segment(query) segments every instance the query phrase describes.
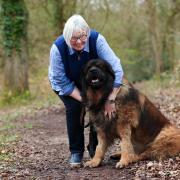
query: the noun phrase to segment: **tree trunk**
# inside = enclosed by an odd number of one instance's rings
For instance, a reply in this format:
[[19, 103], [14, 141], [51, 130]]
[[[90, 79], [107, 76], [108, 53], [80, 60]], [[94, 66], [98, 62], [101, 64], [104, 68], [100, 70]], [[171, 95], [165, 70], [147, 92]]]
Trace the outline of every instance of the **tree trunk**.
[[52, 3], [53, 3], [54, 11], [54, 31], [55, 37], [60, 36], [58, 35], [62, 34], [64, 25], [66, 20], [73, 14], [75, 13], [77, 1], [75, 0], [71, 1], [73, 0], [65, 0], [67, 1], [59, 0], [53, 0]]
[[[3, 18], [3, 30], [4, 52], [4, 58], [5, 62], [4, 71], [4, 87], [5, 91], [9, 93], [9, 92], [13, 95], [17, 94], [22, 93], [29, 89], [28, 78], [28, 52], [27, 31], [28, 13], [23, 0], [15, 0], [17, 1], [11, 0], [3, 0], [2, 2]], [[9, 30], [9, 34], [7, 33], [7, 29]], [[5, 21], [8, 20], [8, 22]]]
[[166, 30], [165, 35], [166, 39], [165, 40], [166, 45], [164, 51], [167, 52], [168, 56], [168, 58], [171, 70], [174, 70], [175, 60], [175, 38], [176, 24], [175, 22], [176, 16], [180, 14], [180, 1], [178, 0], [172, 0], [171, 3], [171, 7], [169, 11], [171, 11], [168, 14], [165, 30]]
[[9, 91], [13, 94], [22, 93], [28, 90], [29, 90], [28, 75], [28, 53], [26, 40], [22, 40], [21, 43], [22, 46], [21, 51], [20, 53], [15, 50], [14, 49], [10, 56], [5, 56], [5, 60], [4, 75], [4, 79], [5, 91]]
[[54, 21], [53, 22], [54, 32], [54, 36], [56, 37], [60, 35], [61, 33], [62, 35], [62, 31], [64, 24], [65, 20], [64, 19], [63, 12], [64, 14], [64, 7], [63, 9], [64, 5], [63, 0], [53, 0], [52, 3], [53, 3], [54, 11], [53, 17]]
[[153, 52], [154, 57], [156, 65], [156, 74], [158, 75], [162, 72], [163, 68], [162, 51], [162, 45], [160, 33], [160, 28], [158, 26], [158, 19], [155, 1], [147, 0], [146, 0], [147, 8], [148, 22], [149, 32], [151, 37]]

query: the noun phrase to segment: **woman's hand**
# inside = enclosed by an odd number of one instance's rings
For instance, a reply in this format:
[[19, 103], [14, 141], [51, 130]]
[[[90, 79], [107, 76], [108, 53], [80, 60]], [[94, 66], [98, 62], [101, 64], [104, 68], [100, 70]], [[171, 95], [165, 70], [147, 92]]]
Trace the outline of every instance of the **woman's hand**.
[[108, 114], [109, 118], [110, 119], [115, 116], [116, 111], [115, 102], [116, 97], [120, 89], [120, 87], [118, 88], [113, 88], [113, 90], [109, 96], [105, 104], [105, 109], [104, 113], [106, 117]]
[[115, 103], [114, 101], [108, 100], [107, 101], [105, 104], [105, 109], [104, 113], [106, 117], [108, 114], [109, 119], [113, 118], [116, 112]]
[[82, 101], [82, 97], [81, 97], [79, 89], [78, 89], [76, 86], [70, 95], [72, 97], [77, 100], [81, 102]]

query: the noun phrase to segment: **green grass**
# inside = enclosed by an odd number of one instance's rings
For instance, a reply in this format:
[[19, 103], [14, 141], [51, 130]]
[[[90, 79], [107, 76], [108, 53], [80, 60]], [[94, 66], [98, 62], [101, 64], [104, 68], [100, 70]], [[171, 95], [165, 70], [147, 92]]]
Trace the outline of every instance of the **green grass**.
[[6, 123], [1, 127], [0, 128], [0, 132], [3, 131], [10, 130], [16, 128], [16, 125], [12, 123]]
[[3, 134], [3, 136], [1, 133], [0, 138], [0, 161], [7, 161], [11, 159], [12, 153], [11, 153], [8, 151], [7, 150], [8, 143], [9, 144], [12, 142], [17, 141], [19, 137], [16, 135], [5, 134], [7, 135]]
[[1, 115], [1, 122], [8, 122], [13, 121], [13, 120], [18, 118], [19, 117], [24, 113], [20, 111], [16, 111], [14, 112], [8, 113], [4, 115]]
[[0, 144], [3, 145], [7, 143], [9, 143], [17, 140], [18, 138], [18, 136], [16, 135], [8, 134], [10, 135], [6, 134], [7, 135], [3, 134], [5, 135], [0, 135]]
[[1, 153], [1, 149], [4, 148], [6, 147], [4, 146], [6, 146], [12, 142], [17, 141], [20, 137], [19, 136], [15, 134], [11, 134], [6, 132], [7, 133], [1, 133], [0, 138], [0, 151]]
[[11, 155], [9, 154], [4, 154], [0, 153], [0, 161], [8, 161], [11, 157]]
[[23, 127], [27, 129], [32, 129], [33, 127], [34, 126], [30, 123], [28, 123], [23, 126]]
[[16, 105], [19, 106], [17, 105], [28, 104], [26, 103], [32, 101], [34, 97], [31, 95], [29, 91], [26, 91], [22, 94], [20, 94], [12, 96], [11, 93], [4, 93], [1, 95], [0, 102], [0, 107], [3, 107], [12, 105]]

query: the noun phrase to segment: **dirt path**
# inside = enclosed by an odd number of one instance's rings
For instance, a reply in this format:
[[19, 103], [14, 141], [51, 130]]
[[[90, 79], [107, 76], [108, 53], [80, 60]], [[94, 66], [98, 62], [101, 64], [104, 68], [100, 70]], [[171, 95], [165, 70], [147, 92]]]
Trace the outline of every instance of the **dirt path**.
[[[69, 155], [66, 128], [64, 109], [60, 105], [41, 110], [31, 117], [30, 116], [21, 118], [16, 120], [17, 128], [13, 131], [17, 131], [22, 140], [10, 145], [9, 150], [12, 154], [12, 158], [11, 161], [0, 162], [0, 179], [28, 179], [49, 180], [53, 179], [82, 180], [100, 180], [133, 179], [180, 179], [180, 156], [178, 156], [165, 160], [159, 162], [155, 161], [143, 161], [130, 165], [126, 168], [118, 170], [115, 167], [116, 162], [109, 159], [109, 153], [113, 151], [118, 147], [116, 145], [110, 148], [101, 167], [92, 169], [88, 168], [72, 169], [69, 167], [68, 162]], [[175, 99], [173, 100], [167, 95], [169, 91], [165, 92], [163, 90], [163, 97], [169, 97], [162, 101], [162, 93], [157, 93], [154, 101], [168, 117], [173, 117], [175, 123], [179, 126], [180, 124], [180, 107], [178, 103], [178, 97], [180, 101], [180, 98], [179, 90], [175, 92]], [[32, 128], [24, 128], [27, 123], [32, 123]], [[89, 158], [87, 152], [85, 152], [84, 162]], [[85, 130], [86, 139], [88, 131]], [[171, 109], [166, 106], [171, 106]]]

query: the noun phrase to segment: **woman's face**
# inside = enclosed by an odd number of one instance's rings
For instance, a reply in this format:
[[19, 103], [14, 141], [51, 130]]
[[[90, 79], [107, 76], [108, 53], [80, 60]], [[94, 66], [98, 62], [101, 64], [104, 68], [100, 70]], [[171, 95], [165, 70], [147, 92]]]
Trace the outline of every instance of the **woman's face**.
[[72, 48], [78, 51], [82, 50], [84, 47], [87, 40], [87, 32], [84, 30], [81, 30], [73, 32], [70, 42]]

